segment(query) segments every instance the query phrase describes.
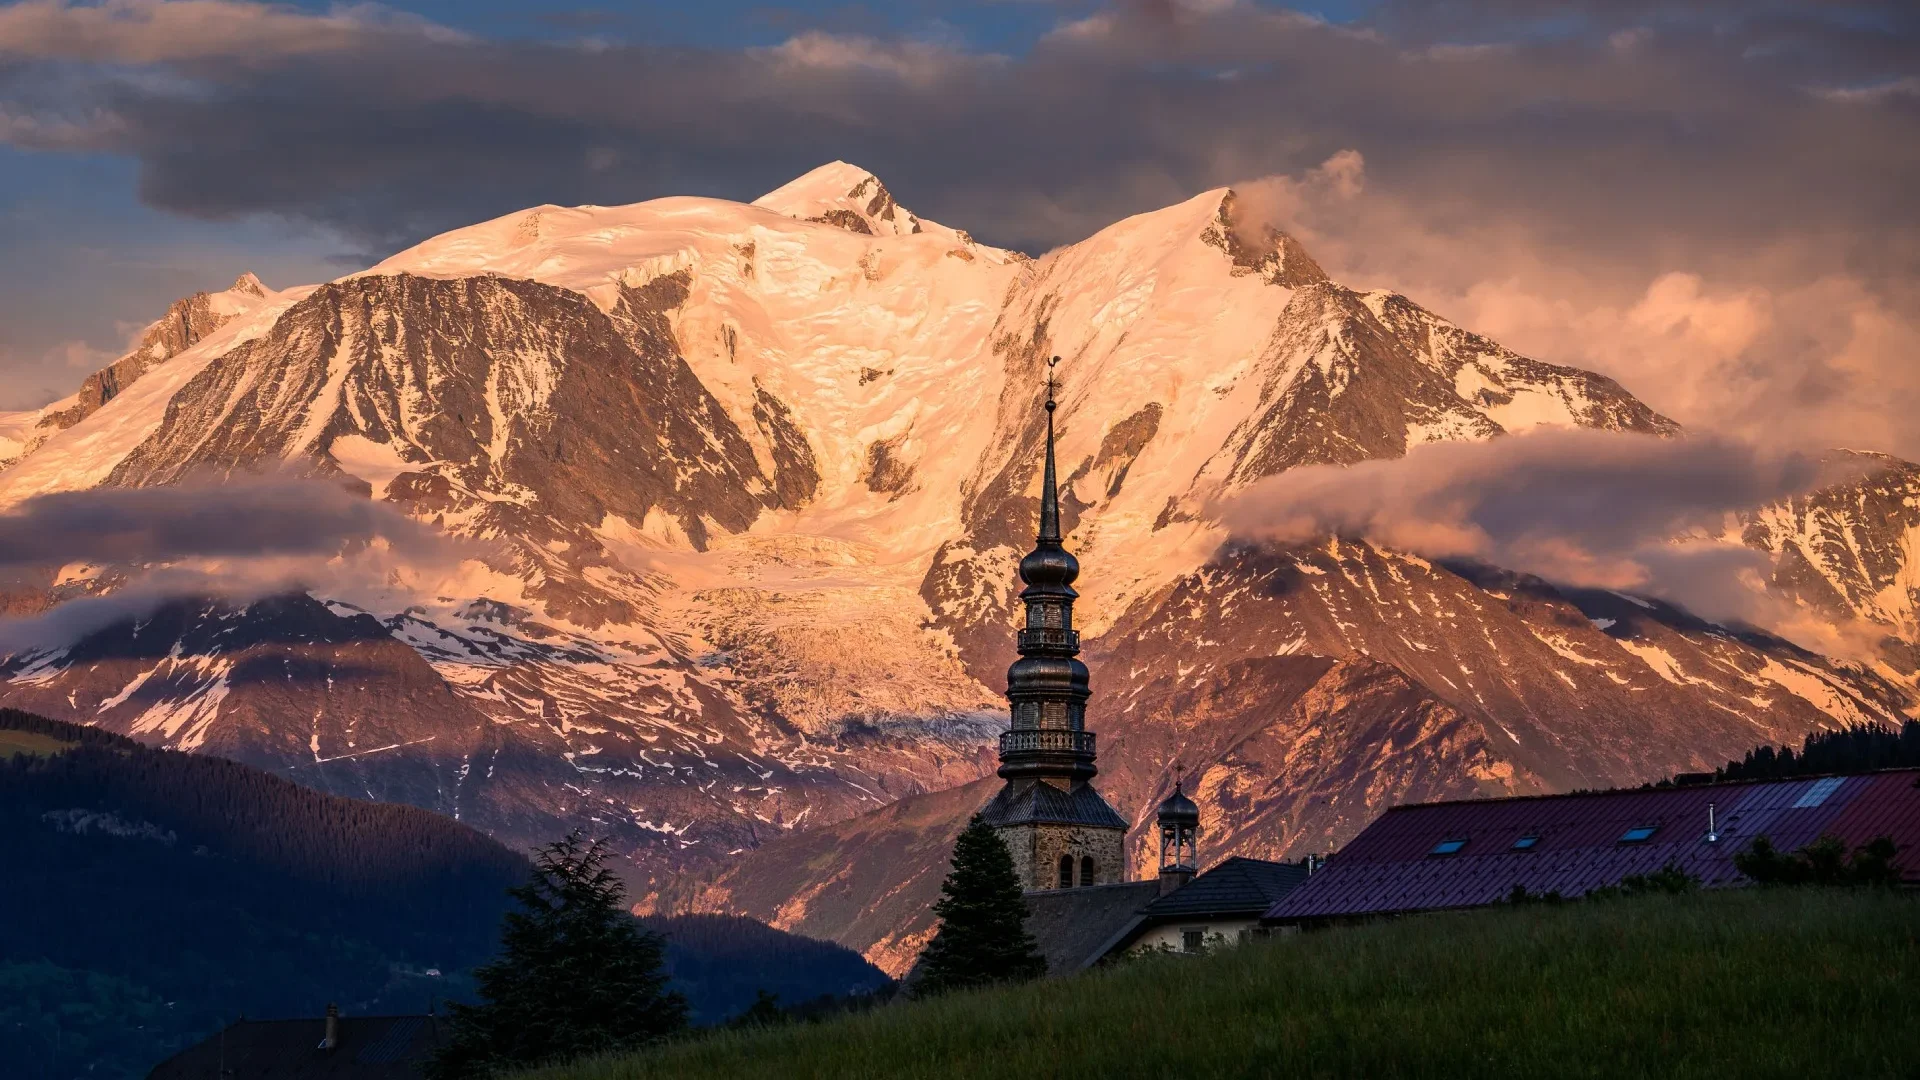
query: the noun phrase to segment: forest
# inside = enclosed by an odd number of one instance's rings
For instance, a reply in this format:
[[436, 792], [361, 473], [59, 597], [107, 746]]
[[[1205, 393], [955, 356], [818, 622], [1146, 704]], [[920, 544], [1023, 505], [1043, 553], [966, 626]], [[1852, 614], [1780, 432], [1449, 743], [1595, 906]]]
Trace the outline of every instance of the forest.
[[[471, 995], [470, 969], [493, 955], [509, 888], [527, 878], [528, 859], [460, 823], [418, 808], [359, 801], [323, 794], [233, 761], [152, 748], [114, 734], [0, 709], [0, 860], [7, 868], [7, 887], [0, 890], [0, 1060], [10, 1062], [9, 1078], [140, 1077], [161, 1058], [240, 1017], [316, 1016], [332, 1001], [348, 1014], [419, 1013]], [[876, 988], [888, 981], [854, 952], [738, 918], [688, 916], [647, 921], [669, 937], [668, 968], [698, 1022], [715, 1023], [748, 1007], [762, 988], [791, 1002]]]

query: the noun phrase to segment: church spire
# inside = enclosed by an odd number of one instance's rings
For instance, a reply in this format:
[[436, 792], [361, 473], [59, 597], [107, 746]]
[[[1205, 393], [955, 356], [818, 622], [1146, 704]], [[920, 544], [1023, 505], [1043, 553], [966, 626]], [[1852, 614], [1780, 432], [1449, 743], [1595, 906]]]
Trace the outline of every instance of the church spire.
[[1059, 544], [1062, 539], [1060, 532], [1056, 474], [1054, 416], [1057, 407], [1054, 397], [1054, 382], [1052, 368], [1061, 361], [1056, 355], [1048, 361], [1047, 394], [1045, 403], [1046, 421], [1046, 435], [1043, 484], [1041, 498], [1040, 523], [1037, 541], [1041, 544]]
[[1125, 879], [1123, 844], [1127, 824], [1089, 783], [1097, 774], [1094, 733], [1085, 727], [1085, 713], [1090, 694], [1087, 666], [1078, 658], [1081, 643], [1072, 618], [1080, 563], [1063, 545], [1055, 454], [1055, 358], [1049, 361], [1045, 405], [1047, 426], [1038, 530], [1035, 547], [1019, 563], [1025, 618], [1015, 640], [1019, 656], [1008, 670], [1009, 729], [1000, 737], [1000, 775], [1007, 783], [981, 813], [1008, 845], [1024, 887], [1041, 889], [1109, 883]]

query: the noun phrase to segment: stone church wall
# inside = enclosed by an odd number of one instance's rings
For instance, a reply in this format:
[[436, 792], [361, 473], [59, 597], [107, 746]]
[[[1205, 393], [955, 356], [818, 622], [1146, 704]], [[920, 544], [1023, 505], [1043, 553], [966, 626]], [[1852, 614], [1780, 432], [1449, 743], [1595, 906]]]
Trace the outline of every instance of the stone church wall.
[[1087, 884], [1080, 881], [1081, 860], [1089, 855], [1094, 859], [1096, 870], [1094, 884], [1108, 884], [1128, 880], [1123, 848], [1124, 832], [1120, 830], [1051, 824], [1023, 824], [996, 830], [1010, 850], [1023, 890], [1056, 888], [1059, 884], [1058, 862], [1063, 853], [1074, 859], [1076, 885]]

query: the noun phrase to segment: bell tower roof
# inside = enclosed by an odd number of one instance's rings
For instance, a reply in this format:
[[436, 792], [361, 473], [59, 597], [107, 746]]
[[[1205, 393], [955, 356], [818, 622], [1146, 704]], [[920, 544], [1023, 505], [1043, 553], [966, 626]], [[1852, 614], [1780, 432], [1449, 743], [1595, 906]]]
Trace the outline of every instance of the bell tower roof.
[[1175, 790], [1159, 805], [1156, 817], [1158, 823], [1165, 825], [1178, 824], [1197, 827], [1199, 820], [1199, 811], [1197, 806], [1192, 800], [1185, 796], [1180, 782], [1176, 782]]
[[1019, 571], [1022, 580], [1029, 588], [1021, 595], [1049, 593], [1070, 598], [1077, 596], [1071, 587], [1080, 570], [1078, 560], [1064, 548], [1060, 521], [1055, 444], [1055, 416], [1057, 405], [1051, 368], [1060, 358], [1050, 360], [1045, 404], [1046, 422], [1043, 474], [1038, 531], [1035, 548], [1021, 560]]

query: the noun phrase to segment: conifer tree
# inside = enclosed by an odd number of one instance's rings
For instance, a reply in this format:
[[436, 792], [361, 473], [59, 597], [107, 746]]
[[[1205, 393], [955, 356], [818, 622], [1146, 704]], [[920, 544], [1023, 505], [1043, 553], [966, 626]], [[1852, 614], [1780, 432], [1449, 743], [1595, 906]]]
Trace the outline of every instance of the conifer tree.
[[1027, 910], [1010, 853], [995, 833], [977, 813], [956, 840], [951, 871], [942, 886], [942, 897], [932, 908], [942, 921], [939, 930], [923, 954], [916, 994], [925, 995], [994, 983], [1024, 981], [1044, 975], [1047, 967], [1024, 923]]
[[607, 867], [604, 840], [584, 842], [577, 831], [539, 851], [529, 883], [508, 891], [522, 908], [504, 916], [500, 955], [474, 972], [482, 1004], [452, 1006], [452, 1035], [429, 1069], [435, 1080], [460, 1080], [588, 1054], [634, 1048], [664, 1038], [686, 1026], [687, 1006], [681, 995], [666, 990], [663, 937], [644, 929], [628, 911], [621, 882]]

